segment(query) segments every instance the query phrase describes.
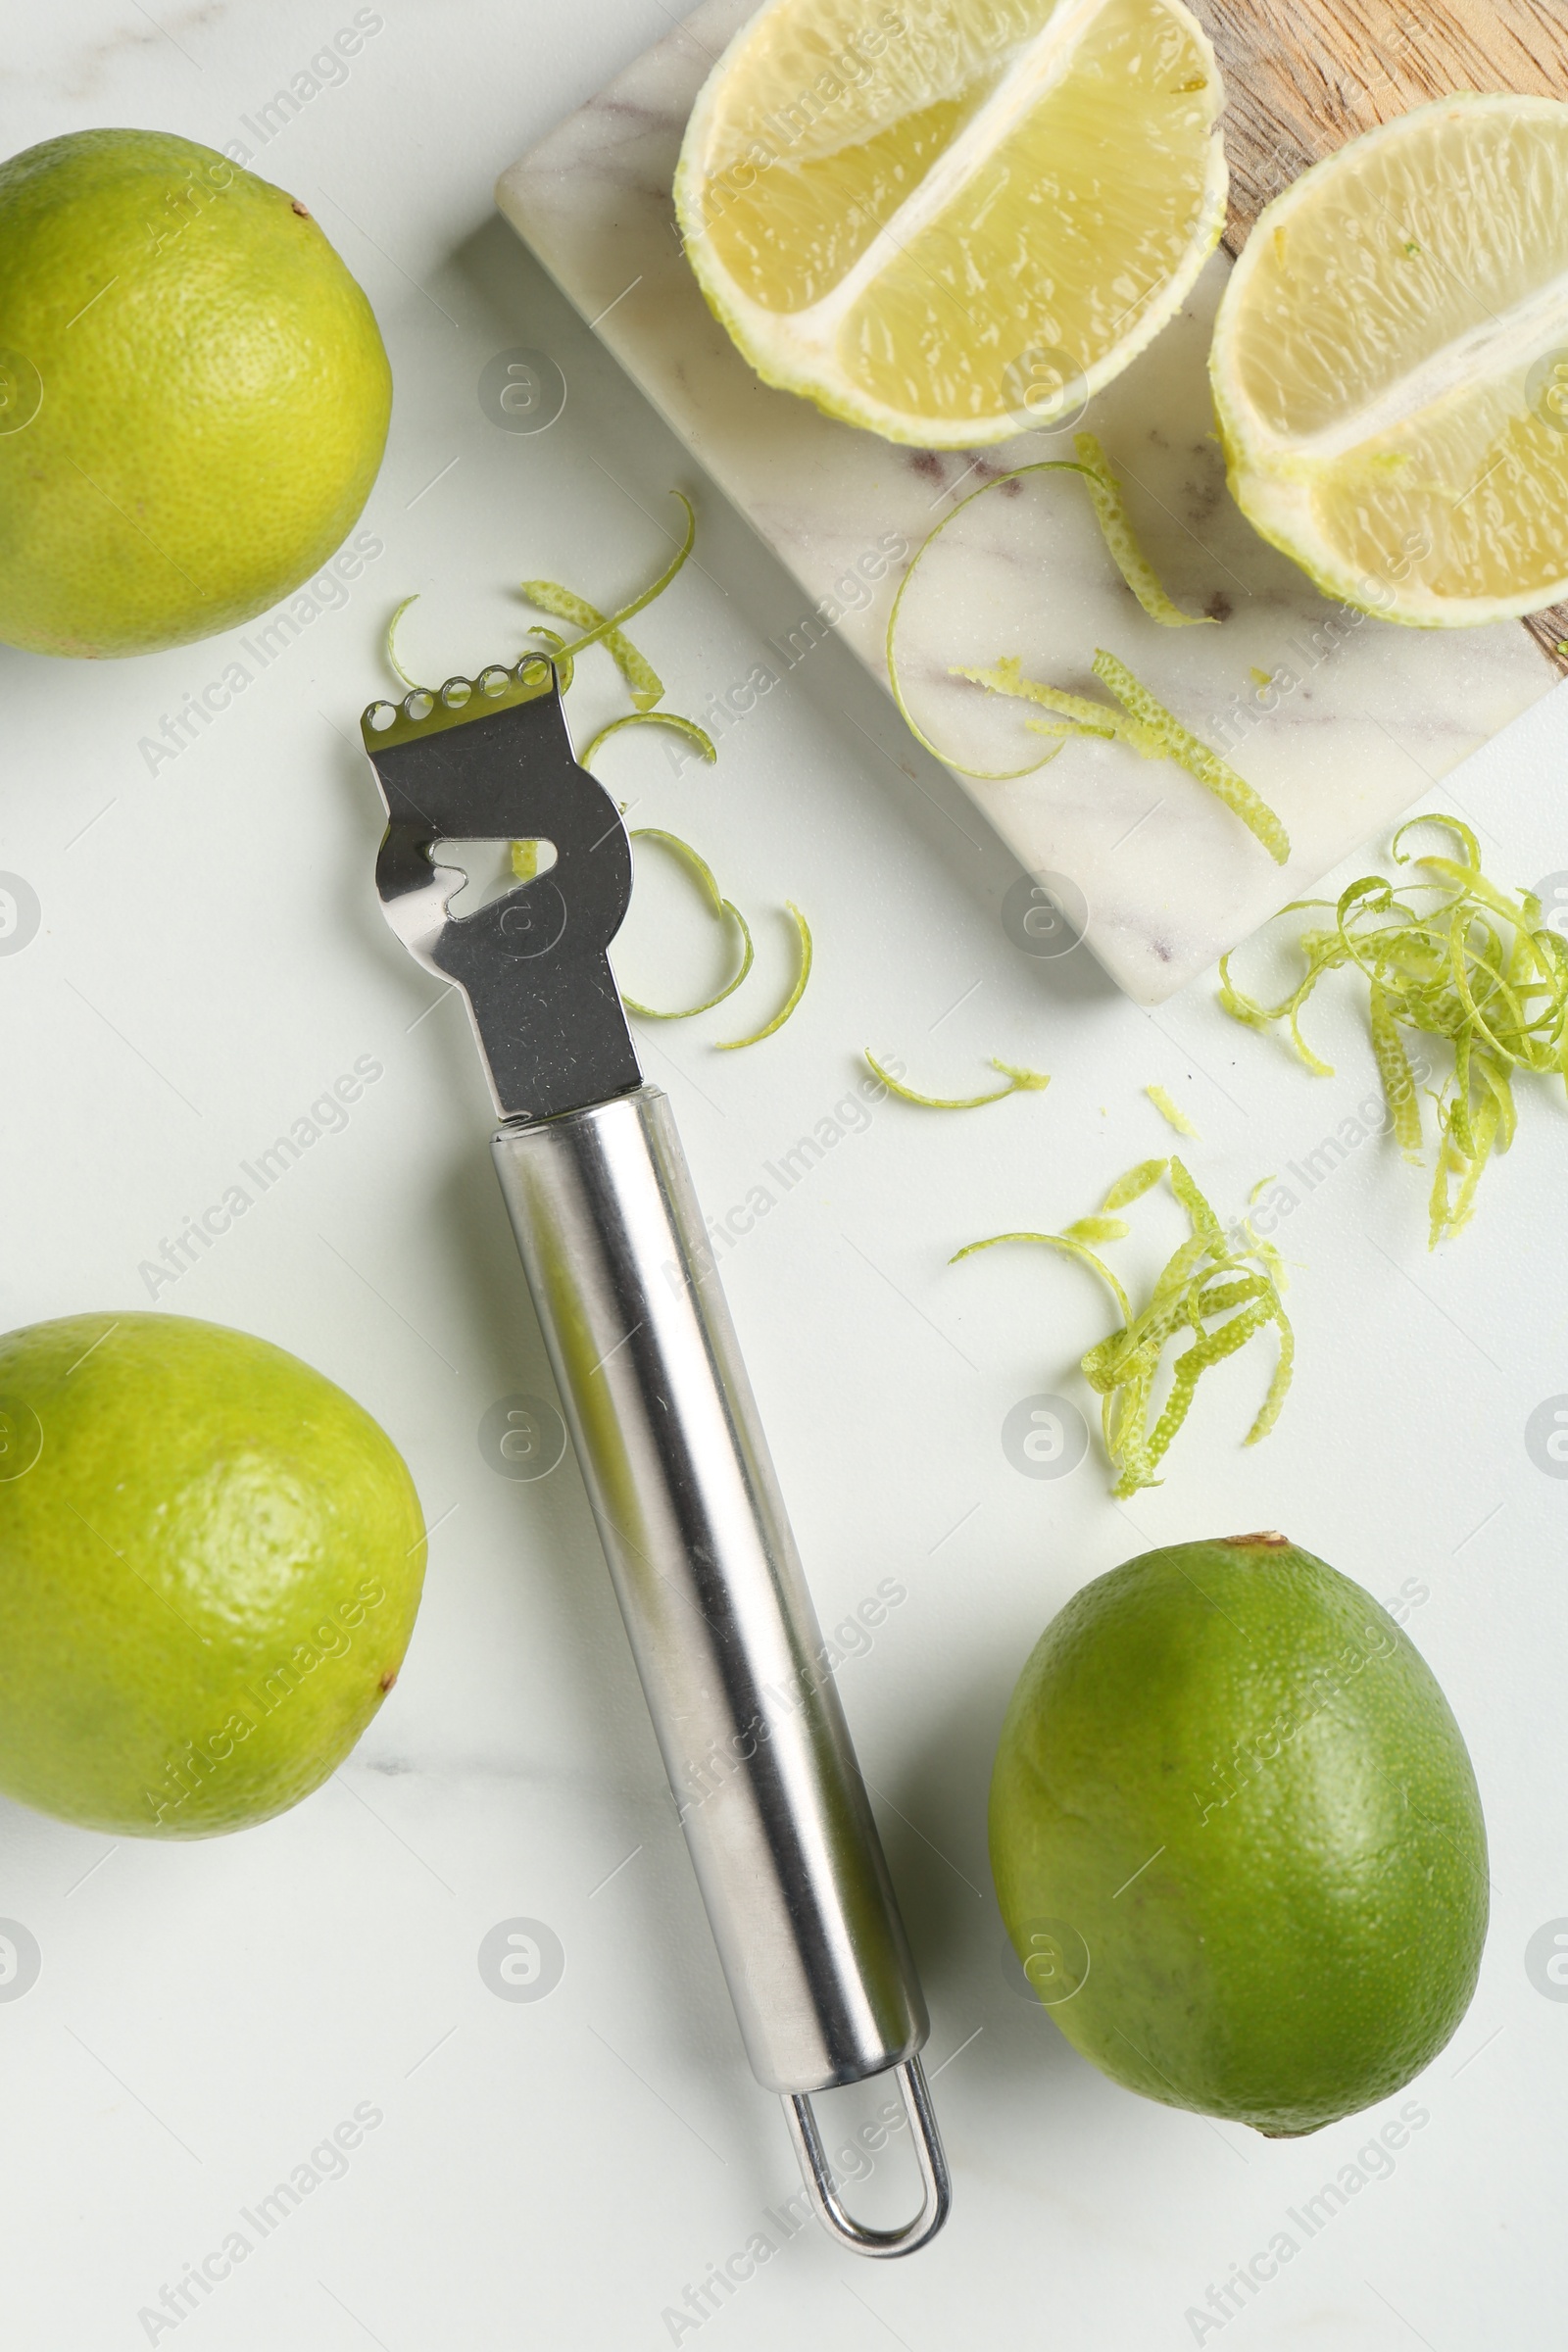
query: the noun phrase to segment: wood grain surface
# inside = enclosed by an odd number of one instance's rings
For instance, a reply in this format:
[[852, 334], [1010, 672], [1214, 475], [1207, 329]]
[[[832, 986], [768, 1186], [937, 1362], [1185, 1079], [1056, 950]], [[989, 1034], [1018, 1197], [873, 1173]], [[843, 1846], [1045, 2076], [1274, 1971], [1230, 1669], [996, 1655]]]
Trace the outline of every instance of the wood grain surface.
[[[1306, 167], [1366, 130], [1434, 98], [1465, 91], [1516, 91], [1568, 99], [1568, 0], [1188, 0], [1214, 43], [1227, 90], [1224, 129], [1231, 173], [1231, 204], [1225, 243], [1239, 253], [1261, 209]], [[1568, 674], [1568, 606], [1530, 616], [1524, 623], [1558, 668]]]

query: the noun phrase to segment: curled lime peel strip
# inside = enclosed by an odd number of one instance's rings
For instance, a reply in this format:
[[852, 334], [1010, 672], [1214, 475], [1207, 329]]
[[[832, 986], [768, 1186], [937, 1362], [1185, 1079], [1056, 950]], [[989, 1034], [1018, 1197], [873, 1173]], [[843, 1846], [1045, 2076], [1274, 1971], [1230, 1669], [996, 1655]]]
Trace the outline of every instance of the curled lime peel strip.
[[574, 679], [574, 664], [564, 651], [566, 641], [558, 632], [542, 626], [535, 626], [526, 633], [542, 642], [544, 650], [549, 654], [556, 667], [561, 695], [564, 696], [569, 691]]
[[1186, 1138], [1200, 1141], [1199, 1131], [1193, 1121], [1179, 1108], [1163, 1086], [1152, 1083], [1145, 1090], [1147, 1097], [1174, 1131]]
[[[668, 565], [646, 590], [608, 618], [602, 617], [584, 625], [586, 632], [564, 649], [572, 657], [600, 640], [608, 642], [621, 631], [622, 624], [652, 604], [674, 580], [693, 551], [696, 533], [696, 514], [691, 502], [678, 488], [669, 493], [681, 503], [686, 514], [685, 538]], [[635, 657], [647, 671], [647, 680], [642, 687], [633, 687], [631, 699], [641, 707], [647, 707], [639, 700], [641, 694], [651, 695], [653, 702], [661, 698], [664, 689], [639, 654]], [[539, 603], [532, 590], [537, 587], [555, 588], [553, 583], [533, 582], [522, 584], [522, 593], [534, 602]], [[633, 681], [617, 654], [616, 661], [631, 687]], [[539, 610], [552, 611], [551, 605], [540, 603]], [[557, 615], [571, 618], [570, 612]]]
[[1149, 616], [1161, 626], [1216, 625], [1216, 615], [1190, 613], [1177, 606], [1164, 589], [1143, 550], [1125, 506], [1121, 486], [1097, 437], [1087, 432], [1074, 436], [1074, 451], [1081, 465], [1103, 540], [1126, 584]]
[[[1201, 1375], [1272, 1325], [1278, 1332], [1278, 1356], [1264, 1400], [1244, 1442], [1250, 1446], [1268, 1435], [1280, 1417], [1294, 1369], [1294, 1335], [1281, 1298], [1282, 1273], [1277, 1254], [1265, 1243], [1238, 1252], [1222, 1229], [1212, 1207], [1180, 1160], [1141, 1162], [1115, 1182], [1106, 1195], [1106, 1206], [1141, 1198], [1164, 1172], [1192, 1229], [1156, 1279], [1148, 1302], [1137, 1314], [1113, 1272], [1086, 1245], [1090, 1239], [1118, 1239], [1128, 1228], [1106, 1214], [1081, 1219], [1059, 1234], [1012, 1233], [969, 1245], [951, 1262], [1008, 1241], [1034, 1241], [1075, 1257], [1103, 1281], [1117, 1302], [1122, 1326], [1092, 1347], [1081, 1359], [1082, 1374], [1102, 1399], [1102, 1430], [1108, 1457], [1117, 1474], [1112, 1492], [1121, 1498], [1162, 1482], [1154, 1475], [1187, 1417]], [[1168, 1396], [1152, 1429], [1149, 1421], [1153, 1386], [1166, 1348], [1185, 1330], [1193, 1341], [1175, 1359]]]
[[805, 915], [793, 902], [786, 902], [786, 907], [796, 926], [799, 950], [797, 974], [789, 994], [777, 1013], [762, 1027], [745, 1038], [717, 1042], [716, 1050], [725, 1051], [741, 1050], [759, 1043], [777, 1032], [787, 1022], [803, 998], [810, 976], [813, 954], [812, 936]]
[[415, 592], [402, 600], [397, 606], [387, 624], [383, 640], [383, 651], [388, 664], [397, 679], [409, 691], [433, 693], [436, 689], [423, 687], [407, 672], [397, 655], [395, 639], [398, 625], [404, 614], [418, 600], [419, 592]]
[[960, 500], [927, 536], [916, 551], [899, 586], [889, 615], [885, 639], [885, 657], [891, 694], [905, 722], [921, 746], [957, 774], [988, 782], [1012, 781], [1037, 772], [1059, 755], [1060, 746], [1038, 760], [1007, 771], [978, 770], [965, 766], [925, 734], [909, 710], [899, 670], [896, 649], [897, 629], [906, 595], [927, 554], [946, 529], [976, 501], [1006, 483], [1034, 473], [1056, 471], [1082, 474], [1085, 468], [1071, 460], [1042, 461], [997, 475]]
[[555, 632], [540, 628], [529, 629], [529, 635], [547, 640], [558, 660], [564, 663], [584, 646], [602, 640], [620, 672], [638, 712], [650, 710], [661, 700], [665, 689], [657, 672], [619, 627], [587, 600], [560, 583], [542, 579], [520, 581], [519, 594], [537, 609], [590, 633], [569, 644]]
[[1130, 713], [1161, 741], [1168, 756], [1190, 773], [1227, 807], [1253, 834], [1277, 864], [1284, 865], [1291, 856], [1289, 837], [1280, 819], [1249, 783], [1211, 749], [1189, 731], [1116, 657], [1100, 648], [1092, 665], [1094, 672]]
[[621, 1002], [628, 1010], [644, 1018], [656, 1020], [680, 1020], [690, 1018], [722, 1003], [740, 987], [751, 970], [755, 953], [750, 928], [737, 906], [722, 896], [713, 874], [698, 851], [680, 837], [661, 828], [647, 827], [632, 830], [630, 840], [654, 840], [670, 853], [695, 876], [714, 915], [721, 921], [729, 917], [737, 927], [742, 941], [742, 957], [739, 969], [723, 987], [701, 1003], [685, 1008], [667, 1011], [648, 1005], [621, 993]]
[[956, 1251], [949, 1262], [955, 1265], [965, 1258], [996, 1247], [1018, 1242], [1040, 1245], [1073, 1257], [1090, 1268], [1110, 1291], [1126, 1322], [1131, 1320], [1130, 1303], [1122, 1285], [1112, 1271], [1090, 1249], [1067, 1234], [1053, 1234], [1031, 1231], [1015, 1231], [1000, 1234], [968, 1245]]
[[677, 713], [648, 709], [622, 714], [601, 728], [577, 757], [578, 764], [590, 769], [594, 757], [607, 741], [625, 729], [650, 725], [663, 727], [679, 733], [692, 743], [709, 764], [716, 761], [716, 748], [708, 734], [698, 723]]
[[[1182, 625], [1211, 620], [1214, 616], [1186, 614], [1169, 599], [1141, 549], [1122, 501], [1120, 488], [1097, 438], [1086, 433], [1075, 438], [1076, 460], [1039, 461], [993, 477], [958, 502], [930, 532], [915, 553], [894, 598], [885, 638], [885, 659], [892, 695], [901, 715], [919, 744], [956, 773], [987, 782], [1011, 781], [1035, 773], [1058, 755], [1061, 745], [1041, 760], [1009, 771], [984, 771], [963, 766], [924, 733], [909, 711], [898, 666], [895, 638], [904, 598], [919, 566], [938, 537], [976, 500], [1026, 475], [1051, 471], [1077, 473], [1084, 479], [1107, 552], [1147, 613], [1163, 625]], [[1107, 731], [1093, 720], [1081, 731], [1099, 733]], [[1076, 732], [1036, 726], [1032, 732]], [[974, 673], [956, 669], [949, 673], [973, 677]], [[1113, 722], [1117, 713], [1104, 713]]]
[[967, 1098], [954, 1099], [937, 1098], [906, 1087], [884, 1068], [869, 1049], [863, 1049], [863, 1056], [875, 1075], [899, 1098], [919, 1106], [942, 1110], [965, 1110], [1002, 1101], [1018, 1092], [1043, 1091], [1051, 1084], [1050, 1076], [991, 1057], [988, 1064], [1007, 1078], [1007, 1084], [997, 1090]]

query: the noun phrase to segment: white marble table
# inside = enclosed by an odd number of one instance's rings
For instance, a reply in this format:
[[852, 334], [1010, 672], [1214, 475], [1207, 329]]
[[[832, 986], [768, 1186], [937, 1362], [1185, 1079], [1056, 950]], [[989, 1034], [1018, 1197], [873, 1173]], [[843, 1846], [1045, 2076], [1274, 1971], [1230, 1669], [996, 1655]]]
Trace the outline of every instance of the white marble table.
[[[1470, 1739], [1493, 1830], [1495, 1920], [1475, 2008], [1415, 2091], [1431, 2120], [1222, 2329], [1224, 2352], [1390, 2352], [1555, 2343], [1564, 2301], [1558, 2121], [1568, 2098], [1568, 2008], [1526, 1974], [1531, 1938], [1568, 1914], [1563, 1482], [1532, 1464], [1526, 1420], [1568, 1387], [1562, 1218], [1568, 1118], [1537, 1098], [1463, 1244], [1426, 1257], [1420, 1181], [1371, 1142], [1306, 1194], [1284, 1230], [1300, 1348], [1298, 1390], [1274, 1439], [1241, 1452], [1257, 1375], [1244, 1358], [1200, 1397], [1166, 1487], [1120, 1510], [1092, 1461], [1056, 1483], [1019, 1475], [1000, 1434], [1020, 1399], [1066, 1391], [1102, 1309], [1073, 1267], [1000, 1253], [949, 1268], [961, 1241], [1084, 1212], [1116, 1172], [1170, 1141], [1141, 1090], [1162, 1081], [1202, 1130], [1192, 1164], [1228, 1212], [1260, 1175], [1305, 1161], [1374, 1085], [1350, 1017], [1326, 1003], [1320, 1034], [1342, 1074], [1315, 1083], [1217, 1013], [1203, 986], [1145, 1012], [1084, 958], [1023, 956], [1002, 919], [1017, 864], [832, 638], [728, 727], [718, 769], [673, 771], [656, 737], [613, 745], [604, 769], [635, 815], [694, 837], [758, 923], [759, 973], [735, 1006], [647, 1037], [710, 1210], [722, 1218], [800, 1137], [834, 1119], [841, 1138], [721, 1261], [824, 1625], [841, 1627], [885, 1578], [906, 1592], [840, 1678], [934, 2010], [931, 2066], [957, 2184], [950, 2231], [917, 2261], [878, 2269], [770, 2221], [797, 2186], [776, 2105], [747, 2075], [573, 1463], [532, 1486], [498, 1477], [477, 1442], [494, 1401], [550, 1381], [488, 1162], [489, 1112], [460, 1009], [426, 985], [381, 924], [369, 884], [379, 823], [353, 718], [383, 683], [375, 644], [394, 603], [418, 588], [405, 652], [438, 677], [517, 644], [516, 578], [553, 572], [606, 602], [647, 579], [664, 557], [668, 484], [702, 490], [684, 450], [492, 209], [492, 180], [666, 29], [656, 0], [581, 0], [564, 28], [484, 0], [381, 7], [383, 27], [255, 154], [258, 167], [317, 210], [378, 308], [398, 384], [391, 447], [365, 521], [384, 551], [179, 758], [151, 773], [138, 746], [232, 657], [220, 642], [142, 661], [74, 667], [4, 651], [0, 864], [37, 899], [37, 930], [0, 958], [0, 1319], [149, 1304], [139, 1264], [363, 1054], [384, 1069], [354, 1109], [158, 1304], [263, 1333], [342, 1381], [406, 1449], [435, 1531], [425, 1605], [398, 1690], [335, 1783], [261, 1831], [191, 1847], [110, 1841], [0, 1805], [0, 1912], [37, 1941], [38, 1980], [0, 2007], [0, 2322], [26, 2352], [359, 2352], [536, 2345], [581, 2352], [948, 2351], [971, 2343], [1182, 2352], [1216, 2290], [1366, 2145], [1381, 2116], [1279, 2146], [1141, 2102], [1100, 2079], [1009, 1984], [984, 1852], [985, 1783], [1004, 1697], [1042, 1625], [1081, 1582], [1152, 1542], [1279, 1523], [1383, 1595], [1424, 1590], [1408, 1620]], [[3, 105], [6, 151], [89, 123], [161, 123], [224, 144], [351, 20], [287, 1], [77, 1], [13, 34]], [[679, 709], [701, 710], [763, 662], [801, 615], [802, 593], [718, 498], [702, 496], [699, 564], [640, 631]], [[1553, 696], [1448, 781], [1507, 879], [1568, 874], [1568, 700]], [[382, 2119], [170, 2333], [139, 2320], [362, 2105]], [[964, 1119], [852, 1105], [857, 1052], [870, 1042], [939, 1091], [978, 1086], [988, 1054], [1049, 1068], [1052, 1089]], [[670, 1003], [710, 967], [664, 876], [652, 877], [620, 961], [628, 987]], [[479, 401], [499, 354], [544, 351], [566, 379], [564, 413], [542, 434], [504, 432]], [[786, 975], [786, 895], [813, 921], [818, 968], [796, 1020], [754, 1054], [710, 1052]], [[564, 1973], [539, 2001], [497, 1998], [480, 1950], [517, 1918], [554, 1932]], [[665, 2317], [764, 2230], [778, 2250], [689, 2328]], [[891, 2158], [856, 2191], [871, 2209], [906, 2193]], [[584, 716], [618, 707], [606, 669], [583, 664]]]
[[[973, 798], [1028, 872], [1057, 876], [1099, 960], [1137, 1002], [1158, 1004], [1421, 798], [1459, 761], [1555, 684], [1552, 664], [1517, 623], [1463, 633], [1407, 630], [1323, 600], [1299, 570], [1257, 537], [1227, 495], [1204, 366], [1213, 317], [1231, 262], [1213, 257], [1181, 318], [1082, 416], [1123, 476], [1130, 513], [1156, 569], [1184, 609], [1224, 618], [1220, 628], [1163, 629], [1143, 614], [1107, 556], [1079, 484], [1057, 473], [985, 495], [932, 548], [900, 619], [899, 668], [923, 734], [964, 769], [1007, 774], [1044, 756], [1019, 708], [986, 701], [951, 671], [1020, 655], [1026, 675], [1103, 700], [1090, 672], [1097, 646], [1116, 652], [1182, 719], [1240, 768], [1286, 823], [1294, 854], [1285, 873], [1186, 772], [1114, 744], [1067, 743], [1049, 766], [1010, 784], [972, 783]], [[500, 206], [700, 463], [794, 574], [805, 601], [795, 634], [770, 648], [770, 666], [783, 675], [814, 619], [833, 627], [881, 680], [892, 599], [913, 556], [937, 524], [995, 471], [1072, 454], [1072, 429], [1029, 433], [974, 458], [895, 447], [760, 383], [709, 311], [678, 243], [669, 190], [686, 116], [713, 58], [751, 11], [751, 0], [709, 0], [502, 176]]]

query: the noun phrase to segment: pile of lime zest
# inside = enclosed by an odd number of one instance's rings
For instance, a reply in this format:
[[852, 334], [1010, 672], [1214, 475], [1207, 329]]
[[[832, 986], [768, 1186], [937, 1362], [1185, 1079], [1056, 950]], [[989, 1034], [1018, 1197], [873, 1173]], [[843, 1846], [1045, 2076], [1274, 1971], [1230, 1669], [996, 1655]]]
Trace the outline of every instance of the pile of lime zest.
[[[894, 598], [885, 637], [885, 657], [891, 693], [902, 717], [920, 745], [957, 774], [988, 782], [1011, 781], [1034, 773], [1057, 756], [1060, 745], [1038, 760], [1007, 771], [979, 770], [962, 765], [926, 735], [909, 711], [899, 670], [896, 650], [898, 624], [906, 594], [924, 558], [941, 534], [976, 500], [1028, 475], [1049, 471], [1076, 473], [1084, 479], [1107, 552], [1144, 612], [1162, 626], [1181, 625], [1211, 620], [1214, 616], [1186, 614], [1167, 596], [1142, 550], [1123, 503], [1120, 487], [1097, 439], [1088, 433], [1075, 437], [1076, 460], [1040, 461], [1000, 473], [960, 500], [930, 532], [915, 553]], [[1097, 720], [1087, 731], [1115, 734], [1123, 730], [1102, 723], [1119, 715], [1102, 712], [1101, 706], [1088, 704]], [[973, 677], [975, 673], [956, 668], [948, 674]], [[1209, 761], [1218, 757], [1200, 745]], [[1069, 732], [1039, 727], [1038, 732]]]
[[1006, 1083], [999, 1089], [966, 1098], [939, 1098], [911, 1089], [893, 1076], [868, 1048], [863, 1050], [863, 1057], [874, 1074], [899, 1098], [915, 1105], [942, 1110], [960, 1110], [976, 1108], [1004, 1100], [1018, 1092], [1043, 1091], [1051, 1084], [1050, 1076], [989, 1056], [989, 1065], [1005, 1077]]
[[1148, 1099], [1175, 1132], [1189, 1140], [1200, 1140], [1199, 1131], [1193, 1121], [1175, 1102], [1165, 1088], [1157, 1084], [1150, 1084], [1145, 1090]]
[[[1456, 817], [1436, 812], [1409, 820], [1393, 836], [1392, 859], [1429, 877], [1400, 884], [1370, 874], [1350, 884], [1337, 901], [1293, 901], [1280, 915], [1332, 913], [1332, 924], [1303, 926], [1296, 942], [1307, 968], [1296, 988], [1276, 1004], [1264, 1004], [1244, 994], [1231, 979], [1229, 955], [1221, 959], [1219, 1003], [1230, 1015], [1262, 1032], [1284, 1020], [1298, 1056], [1315, 1075], [1333, 1075], [1332, 1067], [1305, 1044], [1298, 1025], [1302, 1008], [1326, 972], [1352, 967], [1367, 980], [1370, 1038], [1394, 1135], [1406, 1160], [1419, 1162], [1423, 1145], [1421, 1103], [1401, 1031], [1444, 1041], [1453, 1049], [1453, 1070], [1436, 1098], [1437, 1152], [1429, 1211], [1429, 1249], [1458, 1234], [1473, 1216], [1478, 1185], [1493, 1151], [1506, 1152], [1516, 1129], [1513, 1072], [1568, 1080], [1568, 942], [1543, 922], [1540, 899], [1527, 890], [1512, 899], [1484, 876], [1476, 835]], [[1437, 826], [1458, 845], [1461, 856], [1416, 855], [1402, 844], [1421, 825]]]
[[798, 950], [796, 977], [781, 1007], [764, 1025], [745, 1037], [717, 1042], [715, 1051], [737, 1051], [756, 1045], [780, 1030], [789, 1019], [802, 1000], [810, 976], [813, 954], [812, 936], [807, 919], [794, 902], [786, 901], [785, 906], [796, 927]]
[[1126, 510], [1121, 487], [1097, 437], [1088, 432], [1076, 434], [1073, 446], [1087, 484], [1103, 540], [1123, 579], [1147, 614], [1160, 626], [1217, 625], [1217, 615], [1207, 613], [1194, 614], [1178, 607], [1164, 589], [1143, 550]]
[[621, 993], [621, 1001], [627, 1010], [643, 1018], [660, 1021], [688, 1019], [712, 1008], [737, 991], [751, 971], [755, 954], [751, 931], [738, 906], [723, 896], [712, 872], [698, 851], [678, 836], [662, 828], [648, 827], [631, 830], [629, 839], [655, 841], [671, 854], [695, 877], [712, 914], [722, 923], [731, 920], [739, 932], [742, 950], [739, 967], [718, 991], [692, 1006], [670, 1010], [655, 1008]]
[[685, 736], [709, 764], [716, 762], [716, 747], [707, 732], [697, 722], [677, 713], [649, 709], [624, 713], [604, 725], [577, 756], [578, 765], [590, 769], [594, 758], [606, 741], [625, 729], [649, 725], [666, 727]]
[[1093, 672], [1121, 705], [1120, 709], [1024, 677], [1017, 657], [1007, 656], [985, 669], [955, 667], [950, 674], [963, 677], [991, 692], [1028, 701], [1053, 713], [1048, 719], [1025, 721], [1029, 731], [1059, 738], [1093, 738], [1120, 742], [1147, 760], [1170, 759], [1187, 770], [1243, 822], [1279, 865], [1289, 861], [1289, 836], [1278, 816], [1244, 778], [1177, 719], [1117, 657], [1101, 648], [1094, 657]]
[[[1281, 1298], [1286, 1277], [1277, 1252], [1260, 1247], [1237, 1251], [1183, 1162], [1174, 1158], [1141, 1162], [1112, 1185], [1099, 1212], [1056, 1233], [1013, 1232], [969, 1244], [951, 1262], [1008, 1242], [1034, 1242], [1057, 1250], [1087, 1266], [1108, 1289], [1121, 1316], [1121, 1327], [1087, 1350], [1080, 1367], [1102, 1400], [1102, 1428], [1106, 1454], [1117, 1475], [1112, 1491], [1120, 1498], [1164, 1482], [1154, 1475], [1185, 1420], [1201, 1375], [1272, 1323], [1278, 1331], [1278, 1358], [1265, 1399], [1244, 1442], [1250, 1446], [1274, 1428], [1289, 1390], [1294, 1362], [1294, 1335]], [[1135, 1314], [1125, 1287], [1088, 1243], [1122, 1238], [1129, 1228], [1111, 1212], [1147, 1193], [1162, 1174], [1187, 1214], [1190, 1232], [1157, 1278], [1148, 1303]], [[1151, 1427], [1152, 1392], [1166, 1348], [1185, 1330], [1193, 1340], [1174, 1359], [1172, 1383], [1162, 1408]]]

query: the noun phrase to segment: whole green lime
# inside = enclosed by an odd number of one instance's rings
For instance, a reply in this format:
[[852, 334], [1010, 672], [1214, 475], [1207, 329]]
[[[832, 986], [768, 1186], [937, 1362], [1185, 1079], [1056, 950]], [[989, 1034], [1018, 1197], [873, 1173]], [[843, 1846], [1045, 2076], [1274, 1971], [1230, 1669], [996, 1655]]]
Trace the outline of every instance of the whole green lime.
[[239, 1828], [282, 1811], [316, 1788], [347, 1755], [396, 1678], [417, 1610], [425, 1552], [421, 1508], [404, 1461], [383, 1432], [343, 1391], [295, 1357], [255, 1337], [179, 1316], [137, 1314], [72, 1316], [0, 1336], [0, 1790], [41, 1810], [115, 1834], [195, 1838]]
[[0, 640], [51, 655], [119, 656], [172, 646], [233, 627], [271, 606], [324, 564], [360, 513], [379, 466], [390, 416], [391, 376], [368, 302], [302, 203], [209, 149], [170, 134], [103, 128], [55, 138], [0, 164]]
[[1004, 1921], [1026, 1971], [1073, 2045], [1118, 2082], [1160, 2102], [1252, 2125], [1271, 2137], [1306, 2133], [1394, 2093], [1431, 2061], [1456, 2029], [1475, 1986], [1488, 1917], [1487, 1844], [1479, 1796], [1464, 1741], [1433, 1674], [1396, 1622], [1361, 1587], [1275, 1534], [1167, 1546], [1131, 1560], [1082, 1589], [1048, 1628], [1017, 1683], [1003, 1730], [990, 1797], [991, 1861]]

